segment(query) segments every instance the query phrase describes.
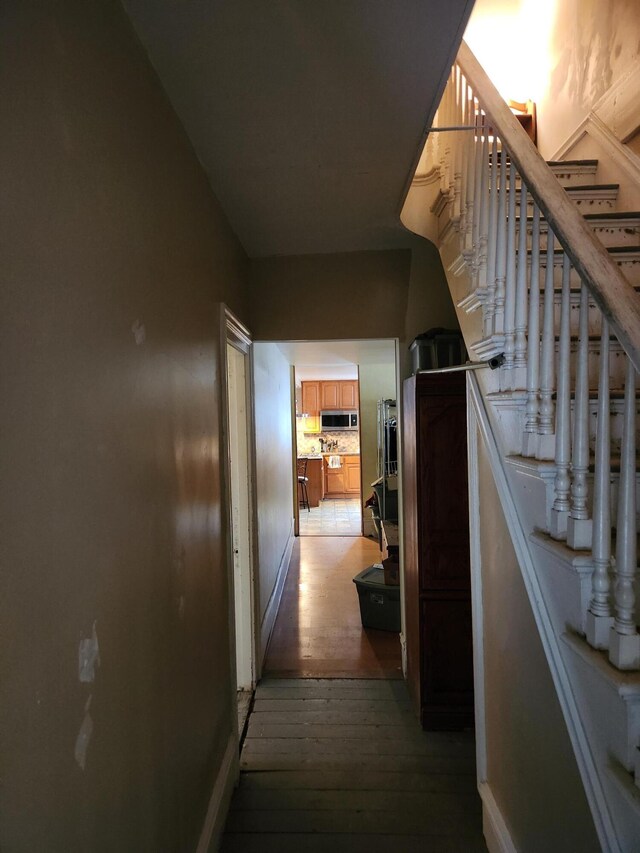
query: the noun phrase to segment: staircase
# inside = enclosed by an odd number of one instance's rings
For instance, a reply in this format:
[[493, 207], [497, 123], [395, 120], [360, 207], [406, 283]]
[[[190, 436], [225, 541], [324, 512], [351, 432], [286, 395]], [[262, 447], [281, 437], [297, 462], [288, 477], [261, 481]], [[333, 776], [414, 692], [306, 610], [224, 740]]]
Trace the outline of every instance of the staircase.
[[464, 43], [442, 99], [422, 162], [427, 167], [420, 185], [431, 188], [427, 206], [414, 205], [412, 229], [437, 242], [469, 353], [479, 362], [504, 354], [502, 367], [468, 374], [470, 416], [487, 446], [494, 476], [603, 850], [640, 850], [640, 644], [637, 575], [637, 511], [640, 495], [636, 459], [638, 412], [635, 377], [640, 358], [640, 212], [617, 209], [618, 184], [599, 183], [597, 160], [570, 160], [545, 164]]

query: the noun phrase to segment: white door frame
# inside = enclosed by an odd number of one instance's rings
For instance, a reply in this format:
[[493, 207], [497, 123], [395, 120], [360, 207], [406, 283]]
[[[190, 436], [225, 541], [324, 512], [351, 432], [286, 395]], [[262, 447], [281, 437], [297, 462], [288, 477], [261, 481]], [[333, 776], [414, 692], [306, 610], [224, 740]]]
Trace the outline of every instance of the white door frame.
[[[229, 619], [231, 630], [231, 664], [237, 689], [253, 689], [259, 677], [259, 664], [256, 653], [256, 627], [257, 525], [256, 521], [254, 416], [252, 386], [252, 339], [249, 331], [225, 305], [221, 303], [220, 319], [222, 411], [223, 484], [222, 499], [227, 541], [227, 564], [229, 572]], [[234, 351], [243, 357], [244, 377], [243, 387], [235, 387], [228, 371], [234, 367], [228, 355]], [[240, 417], [240, 430], [230, 414], [234, 401], [239, 405], [236, 415]], [[239, 526], [237, 500], [245, 504], [239, 515]], [[237, 446], [238, 439], [242, 440], [245, 432], [244, 448]]]

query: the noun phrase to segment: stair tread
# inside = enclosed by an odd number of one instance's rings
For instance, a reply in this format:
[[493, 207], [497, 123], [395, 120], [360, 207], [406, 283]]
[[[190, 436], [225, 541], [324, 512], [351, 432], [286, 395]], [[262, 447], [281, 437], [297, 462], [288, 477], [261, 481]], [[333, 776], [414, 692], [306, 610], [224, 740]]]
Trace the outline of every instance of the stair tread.
[[[587, 213], [583, 214], [584, 220], [593, 221], [604, 220], [609, 221], [635, 219], [640, 219], [640, 211], [601, 211], [603, 212]], [[531, 214], [526, 217], [527, 223], [533, 223], [533, 217]], [[547, 225], [546, 219], [542, 218], [541, 224]], [[520, 218], [518, 215], [515, 220], [519, 222]]]

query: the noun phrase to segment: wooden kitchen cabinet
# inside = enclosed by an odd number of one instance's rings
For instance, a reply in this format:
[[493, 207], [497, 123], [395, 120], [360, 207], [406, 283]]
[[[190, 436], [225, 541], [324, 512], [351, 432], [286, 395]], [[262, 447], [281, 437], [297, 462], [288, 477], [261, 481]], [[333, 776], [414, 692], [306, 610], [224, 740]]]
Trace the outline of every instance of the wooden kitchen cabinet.
[[360, 493], [360, 458], [358, 454], [340, 455], [341, 463], [340, 468], [330, 468], [328, 463], [329, 455], [325, 455], [323, 464], [324, 478], [324, 497], [336, 498], [351, 496]]
[[318, 397], [320, 410], [357, 410], [359, 402], [358, 385], [358, 380], [327, 380], [316, 383], [302, 383], [303, 387], [308, 384], [315, 384], [319, 385]]
[[357, 410], [359, 404], [358, 383], [355, 379], [350, 381], [342, 381], [339, 383], [340, 405], [340, 409]]
[[359, 494], [361, 489], [360, 482], [360, 457], [357, 455], [348, 455], [343, 457], [345, 494]]
[[323, 462], [322, 458], [307, 458], [307, 476], [308, 480], [307, 485], [308, 498], [310, 507], [318, 507], [320, 502], [324, 498], [323, 489], [322, 464]]
[[339, 395], [339, 381], [322, 381], [320, 394], [321, 400], [321, 410], [336, 410], [340, 408]]
[[344, 469], [344, 464], [341, 456], [341, 464], [339, 468], [330, 468], [328, 462], [328, 457], [324, 458], [325, 487], [324, 492], [327, 497], [336, 497], [344, 495], [345, 490]]
[[306, 414], [312, 417], [318, 417], [321, 409], [320, 388], [322, 383], [318, 381], [302, 381], [302, 403], [301, 414]]
[[404, 500], [404, 565], [408, 687], [423, 727], [427, 729], [458, 729], [473, 725], [473, 683], [467, 475], [465, 378], [463, 373], [412, 376], [404, 382], [403, 452], [404, 458], [403, 496]]

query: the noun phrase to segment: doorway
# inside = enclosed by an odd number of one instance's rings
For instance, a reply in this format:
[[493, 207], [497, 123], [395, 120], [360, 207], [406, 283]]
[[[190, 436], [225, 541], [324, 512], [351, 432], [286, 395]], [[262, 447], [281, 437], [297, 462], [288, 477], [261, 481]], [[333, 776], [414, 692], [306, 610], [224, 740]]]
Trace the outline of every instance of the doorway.
[[227, 459], [229, 510], [230, 561], [233, 568], [233, 618], [235, 646], [235, 665], [238, 707], [238, 727], [241, 732], [249, 709], [251, 696], [257, 680], [256, 664], [254, 598], [254, 561], [253, 554], [254, 522], [252, 481], [253, 461], [251, 448], [253, 444], [250, 398], [250, 354], [251, 340], [247, 331], [227, 309], [225, 315], [226, 328], [225, 345]]
[[362, 536], [362, 507], [360, 415], [358, 366], [354, 364], [342, 366], [294, 366], [294, 382], [296, 394], [296, 429], [294, 438], [297, 480], [298, 531], [300, 536]]

